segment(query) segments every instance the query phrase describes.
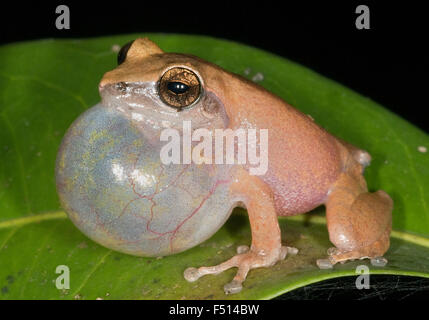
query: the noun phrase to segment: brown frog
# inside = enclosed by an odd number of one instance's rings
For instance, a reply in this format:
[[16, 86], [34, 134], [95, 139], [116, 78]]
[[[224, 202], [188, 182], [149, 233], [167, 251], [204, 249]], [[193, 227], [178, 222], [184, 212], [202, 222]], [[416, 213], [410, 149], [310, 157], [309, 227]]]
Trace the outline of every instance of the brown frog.
[[[75, 181], [87, 177], [76, 162], [67, 161], [67, 147], [77, 131], [82, 138], [85, 125], [75, 124], [79, 129], [65, 138], [59, 157], [57, 179], [61, 200], [73, 221], [91, 238], [111, 248], [128, 253], [145, 256], [164, 255], [179, 252], [200, 243], [214, 233], [226, 220], [234, 207], [241, 206], [247, 209], [251, 227], [252, 241], [250, 248], [240, 246], [237, 255], [219, 265], [185, 269], [184, 276], [189, 281], [195, 281], [203, 275], [216, 274], [233, 267], [239, 268], [234, 279], [224, 287], [227, 294], [239, 292], [248, 273], [253, 268], [270, 267], [290, 253], [297, 254], [297, 249], [282, 245], [278, 217], [305, 213], [321, 205], [325, 205], [329, 237], [334, 247], [328, 250], [328, 258], [316, 261], [320, 268], [330, 268], [337, 263], [355, 259], [372, 258], [374, 263], [382, 264], [387, 261], [382, 257], [389, 247], [393, 203], [388, 194], [381, 190], [370, 194], [363, 176], [364, 168], [369, 165], [371, 158], [368, 153], [332, 135], [315, 123], [312, 119], [262, 87], [199, 58], [189, 55], [163, 52], [152, 40], [139, 38], [126, 46], [119, 53], [119, 66], [104, 75], [99, 86], [102, 101], [98, 109], [125, 118], [130, 127], [145, 139], [145, 144], [158, 152], [160, 132], [167, 127], [180, 129], [184, 120], [192, 121], [193, 129], [205, 128], [212, 132], [216, 129], [268, 129], [268, 165], [265, 173], [257, 175], [251, 173], [247, 164], [229, 165], [223, 169], [217, 164], [198, 166], [211, 180], [182, 180], [181, 184], [195, 189], [200, 196], [183, 200], [172, 191], [185, 176], [182, 172], [173, 175], [172, 182], [161, 186], [164, 169], [157, 171], [157, 176], [147, 174], [148, 167], [142, 163], [140, 172], [136, 169], [141, 156], [130, 156], [122, 162], [116, 159], [134, 149], [138, 142], [128, 142], [115, 150], [116, 163], [106, 163], [106, 177], [113, 176], [103, 188], [114, 191], [100, 203], [87, 199], [79, 205], [66, 194], [68, 178], [72, 177], [74, 185], [87, 186], [90, 182]], [[112, 136], [122, 124], [110, 125], [105, 135]], [[89, 211], [94, 207], [99, 209], [92, 227]], [[149, 191], [135, 191], [141, 181]], [[130, 234], [133, 225], [133, 241], [124, 239]], [[159, 203], [164, 204], [164, 211], [156, 211]], [[119, 194], [120, 198], [110, 204], [106, 203]], [[179, 216], [187, 207], [190, 212], [185, 216]], [[74, 172], [65, 173], [68, 166], [73, 167]], [[79, 141], [81, 150], [90, 150]], [[158, 217], [165, 217], [158, 224], [154, 223]], [[146, 164], [158, 158], [146, 158]], [[69, 156], [83, 151], [75, 149]], [[163, 237], [168, 238], [168, 242], [160, 242]], [[147, 175], [138, 177], [145, 169]], [[103, 225], [103, 233], [96, 228]], [[132, 207], [141, 202], [143, 207]], [[145, 222], [139, 227], [140, 220]]]

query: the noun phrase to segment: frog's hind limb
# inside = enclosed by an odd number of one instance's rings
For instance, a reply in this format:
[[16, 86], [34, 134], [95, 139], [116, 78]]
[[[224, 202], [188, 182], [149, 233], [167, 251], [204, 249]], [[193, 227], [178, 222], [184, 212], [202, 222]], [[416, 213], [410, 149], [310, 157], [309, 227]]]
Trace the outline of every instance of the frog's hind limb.
[[392, 223], [392, 217], [393, 201], [387, 193], [381, 190], [372, 193], [368, 192], [367, 185], [362, 173], [365, 166], [369, 163], [370, 157], [367, 152], [356, 149], [347, 148], [344, 169], [337, 181], [331, 189], [325, 204], [327, 223], [330, 241], [336, 246], [328, 250], [328, 259], [320, 259], [316, 262], [320, 268], [329, 268], [336, 263], [351, 260], [369, 258], [374, 265], [381, 266], [388, 262], [382, 257], [389, 247], [389, 240]]
[[281, 235], [274, 204], [274, 198], [271, 189], [261, 180], [258, 177], [249, 175], [244, 169], [238, 172], [237, 177], [237, 183], [232, 184], [231, 191], [236, 194], [240, 194], [244, 196], [243, 202], [247, 209], [251, 228], [252, 238], [252, 243], [250, 249], [243, 246], [239, 246], [236, 255], [230, 259], [216, 266], [195, 268], [187, 268], [184, 273], [185, 279], [191, 282], [195, 281], [204, 275], [211, 274], [215, 275], [233, 267], [238, 267], [238, 271], [232, 281], [224, 286], [224, 290], [226, 294], [241, 292], [242, 285], [249, 271], [254, 268], [265, 267], [269, 267], [273, 265], [277, 262], [284, 259], [288, 253], [295, 254], [299, 251], [295, 248], [287, 247], [281, 245]]

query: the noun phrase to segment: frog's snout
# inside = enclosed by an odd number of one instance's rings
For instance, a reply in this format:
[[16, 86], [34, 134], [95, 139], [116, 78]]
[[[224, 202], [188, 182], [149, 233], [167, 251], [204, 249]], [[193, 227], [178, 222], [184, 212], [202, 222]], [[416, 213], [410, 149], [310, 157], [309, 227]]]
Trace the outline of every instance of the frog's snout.
[[99, 90], [100, 94], [106, 90], [108, 89], [112, 89], [119, 92], [126, 91], [126, 90], [128, 86], [126, 82], [111, 83], [102, 81], [99, 85]]
[[106, 85], [100, 82], [98, 88], [99, 92], [101, 93], [101, 92], [105, 86]]
[[103, 93], [104, 95], [106, 91], [110, 86], [111, 88], [111, 85], [105, 82], [100, 82], [98, 88], [100, 96], [103, 97]]
[[125, 82], [118, 82], [116, 83], [100, 83], [99, 86], [99, 93], [101, 97], [106, 96], [121, 96], [125, 94], [131, 90], [135, 90], [135, 88], [127, 83]]
[[101, 91], [105, 89], [110, 83], [111, 85], [111, 81], [109, 81], [104, 75], [103, 77], [99, 83], [99, 91], [101, 94]]

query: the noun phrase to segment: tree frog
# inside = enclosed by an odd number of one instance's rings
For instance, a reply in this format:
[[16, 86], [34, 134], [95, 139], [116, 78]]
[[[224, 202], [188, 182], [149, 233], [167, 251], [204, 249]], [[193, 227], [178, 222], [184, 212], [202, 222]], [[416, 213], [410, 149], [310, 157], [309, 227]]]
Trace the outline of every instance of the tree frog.
[[[218, 274], [232, 267], [238, 267], [236, 275], [224, 288], [226, 293], [236, 293], [240, 291], [248, 273], [253, 268], [270, 267], [290, 254], [296, 254], [298, 249], [283, 245], [277, 217], [295, 215], [305, 213], [321, 205], [325, 206], [329, 238], [334, 247], [329, 249], [326, 257], [316, 261], [319, 268], [331, 268], [334, 264], [356, 259], [370, 258], [382, 265], [386, 260], [382, 257], [388, 249], [392, 220], [393, 201], [385, 191], [369, 192], [363, 174], [371, 159], [368, 153], [332, 135], [315, 123], [313, 119], [262, 87], [238, 75], [191, 55], [164, 52], [148, 38], [139, 38], [123, 47], [118, 56], [118, 66], [104, 75], [99, 85], [101, 102], [83, 113], [69, 128], [59, 149], [56, 167], [56, 183], [61, 204], [75, 225], [90, 238], [107, 247], [125, 253], [141, 256], [163, 256], [180, 252], [195, 246], [212, 236], [227, 220], [233, 208], [241, 206], [247, 209], [252, 234], [251, 247], [239, 246], [237, 255], [215, 266], [190, 267], [184, 271], [185, 280], [192, 281], [209, 274]], [[263, 174], [251, 174], [249, 165], [244, 162], [224, 163], [213, 161], [188, 161], [166, 164], [159, 158], [167, 143], [171, 143], [175, 131], [178, 137], [205, 132], [213, 135], [220, 129], [268, 130], [267, 167]], [[175, 146], [181, 156], [197, 147], [193, 139], [190, 144]], [[184, 122], [193, 125], [185, 127]]]

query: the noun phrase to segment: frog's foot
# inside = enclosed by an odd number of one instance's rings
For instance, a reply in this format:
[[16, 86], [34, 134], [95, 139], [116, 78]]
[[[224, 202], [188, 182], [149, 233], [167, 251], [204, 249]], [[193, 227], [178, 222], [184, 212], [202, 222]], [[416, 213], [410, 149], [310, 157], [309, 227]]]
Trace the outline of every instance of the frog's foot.
[[362, 260], [368, 258], [373, 266], [380, 267], [384, 267], [388, 261], [385, 257], [381, 256], [370, 257], [368, 256], [361, 256], [360, 252], [353, 251], [349, 252], [339, 252], [334, 255], [329, 255], [327, 259], [318, 259], [317, 264], [320, 269], [331, 269], [338, 262], [342, 264], [348, 261], [352, 261], [358, 259]]
[[269, 267], [273, 265], [277, 262], [284, 259], [288, 253], [295, 254], [299, 251], [295, 248], [283, 246], [276, 252], [268, 254], [262, 250], [258, 252], [248, 248], [247, 246], [239, 246], [237, 249], [238, 254], [230, 259], [216, 266], [195, 268], [187, 268], [184, 273], [184, 276], [187, 281], [192, 282], [197, 280], [201, 277], [208, 274], [212, 274], [216, 275], [224, 271], [233, 267], [238, 267], [238, 271], [232, 281], [224, 286], [224, 290], [226, 294], [231, 294], [240, 292], [242, 288], [242, 284], [246, 278], [248, 272], [252, 269], [262, 267]]
[[342, 251], [335, 247], [333, 247], [328, 249], [327, 254], [328, 254], [328, 258], [324, 259], [318, 259], [316, 263], [320, 269], [331, 269], [336, 263], [340, 263], [343, 264], [347, 261], [352, 261], [358, 259], [362, 259], [369, 258], [366, 256], [362, 256], [361, 252], [359, 250], [353, 251]]
[[365, 247], [354, 250], [347, 251], [339, 249], [335, 247], [330, 248], [327, 250], [328, 258], [326, 259], [318, 259], [317, 264], [320, 269], [329, 269], [333, 267], [336, 263], [344, 263], [348, 261], [367, 259], [370, 259], [372, 266], [383, 267], [388, 263], [387, 259], [382, 256], [387, 249], [385, 248], [389, 246], [389, 238], [390, 230], [386, 230], [386, 231], [381, 238], [370, 245]]

